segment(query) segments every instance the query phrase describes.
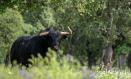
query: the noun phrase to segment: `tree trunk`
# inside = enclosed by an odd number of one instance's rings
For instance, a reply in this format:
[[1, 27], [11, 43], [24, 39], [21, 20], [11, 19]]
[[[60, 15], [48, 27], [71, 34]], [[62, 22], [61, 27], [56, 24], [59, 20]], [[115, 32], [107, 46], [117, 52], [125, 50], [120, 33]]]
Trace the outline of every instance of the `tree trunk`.
[[131, 72], [131, 53], [129, 53], [127, 59], [127, 65]]
[[102, 59], [104, 66], [104, 67], [106, 70], [110, 70], [113, 64], [112, 62], [112, 58], [113, 52], [112, 45], [111, 45], [107, 46], [107, 47], [103, 49], [103, 54]]
[[124, 69], [126, 65], [126, 54], [122, 54], [120, 55], [118, 60], [120, 69]]

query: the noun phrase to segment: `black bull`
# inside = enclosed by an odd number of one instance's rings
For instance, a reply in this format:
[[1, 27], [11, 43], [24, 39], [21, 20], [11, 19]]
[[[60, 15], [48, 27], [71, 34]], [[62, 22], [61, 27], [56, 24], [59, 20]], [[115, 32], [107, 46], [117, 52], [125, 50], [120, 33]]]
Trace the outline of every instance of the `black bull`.
[[28, 66], [28, 64], [31, 63], [27, 60], [31, 58], [31, 55], [33, 55], [37, 57], [38, 52], [42, 57], [45, 57], [48, 50], [48, 48], [50, 48], [56, 51], [58, 50], [60, 41], [63, 39], [65, 39], [67, 36], [68, 34], [69, 36], [70, 32], [63, 32], [57, 31], [53, 29], [47, 29], [43, 31], [40, 31], [42, 32], [38, 35], [34, 36], [23, 36], [18, 38], [13, 44], [11, 48], [10, 53], [8, 53], [6, 57], [5, 62], [7, 65], [10, 61], [12, 65], [13, 63], [13, 61], [16, 60], [18, 64], [22, 64], [23, 65]]

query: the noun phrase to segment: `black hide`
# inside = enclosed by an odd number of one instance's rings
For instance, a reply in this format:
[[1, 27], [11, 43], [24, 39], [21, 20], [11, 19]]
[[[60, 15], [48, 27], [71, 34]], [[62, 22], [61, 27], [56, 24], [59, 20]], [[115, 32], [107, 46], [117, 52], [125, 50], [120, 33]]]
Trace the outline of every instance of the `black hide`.
[[9, 62], [10, 61], [12, 65], [13, 63], [13, 61], [16, 60], [18, 64], [22, 63], [20, 64], [27, 66], [29, 65], [27, 64], [31, 63], [27, 60], [31, 58], [31, 55], [35, 55], [33, 56], [37, 57], [38, 53], [43, 57], [45, 57], [47, 52], [48, 48], [50, 48], [56, 51], [58, 50], [59, 44], [61, 40], [61, 39], [66, 37], [66, 35], [61, 35], [60, 32], [53, 29], [47, 29], [40, 32], [45, 32], [45, 31], [49, 32], [49, 34], [44, 36], [45, 35], [41, 36], [40, 35], [32, 36], [23, 36], [18, 38], [13, 44], [11, 48], [11, 50], [9, 54], [8, 53], [6, 59], [5, 63]]

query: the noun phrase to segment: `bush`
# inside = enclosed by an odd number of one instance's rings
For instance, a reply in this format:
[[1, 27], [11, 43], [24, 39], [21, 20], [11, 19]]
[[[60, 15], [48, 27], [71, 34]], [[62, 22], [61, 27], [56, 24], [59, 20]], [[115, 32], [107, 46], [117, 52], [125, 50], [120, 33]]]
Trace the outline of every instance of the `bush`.
[[5, 55], [7, 52], [8, 50], [9, 52], [9, 48], [16, 38], [20, 37], [23, 33], [24, 35], [25, 29], [24, 30], [25, 24], [27, 29], [27, 26], [24, 22], [22, 16], [18, 11], [10, 9], [6, 9], [6, 11], [4, 13], [0, 14], [0, 62], [3, 62], [3, 60], [5, 56]]
[[[34, 58], [34, 57], [30, 60], [33, 64], [34, 65], [30, 65], [30, 67], [26, 69], [27, 68], [23, 67], [19, 69], [19, 66], [16, 66], [12, 68], [9, 67], [5, 68], [2, 66], [0, 69], [0, 73], [3, 73], [4, 70], [4, 74], [1, 75], [4, 76], [0, 79], [9, 79], [7, 78], [14, 79], [29, 79], [27, 78], [32, 79], [58, 79], [58, 78], [61, 79], [81, 79], [82, 77], [81, 70], [80, 72], [80, 67], [81, 67], [78, 61], [75, 60], [71, 61], [68, 60], [68, 57], [64, 56], [63, 57], [61, 53], [61, 57], [55, 54], [56, 52], [49, 50], [48, 56], [45, 58], [43, 59], [39, 54], [39, 58]], [[9, 76], [6, 76], [7, 75]]]

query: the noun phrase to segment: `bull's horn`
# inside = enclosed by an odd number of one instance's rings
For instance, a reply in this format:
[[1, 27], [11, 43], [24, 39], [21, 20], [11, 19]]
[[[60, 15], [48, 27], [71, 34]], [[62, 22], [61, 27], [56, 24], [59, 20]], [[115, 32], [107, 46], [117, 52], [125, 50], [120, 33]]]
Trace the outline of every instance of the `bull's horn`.
[[61, 32], [60, 31], [61, 35], [67, 35], [71, 33], [67, 32]]
[[72, 29], [71, 31], [70, 27], [68, 27], [69, 31], [70, 32], [61, 32], [61, 35], [65, 35], [72, 34]]
[[72, 34], [72, 29], [71, 31], [70, 27], [68, 27], [70, 34]]
[[43, 32], [38, 35], [43, 36], [50, 34], [49, 33], [49, 32]]

